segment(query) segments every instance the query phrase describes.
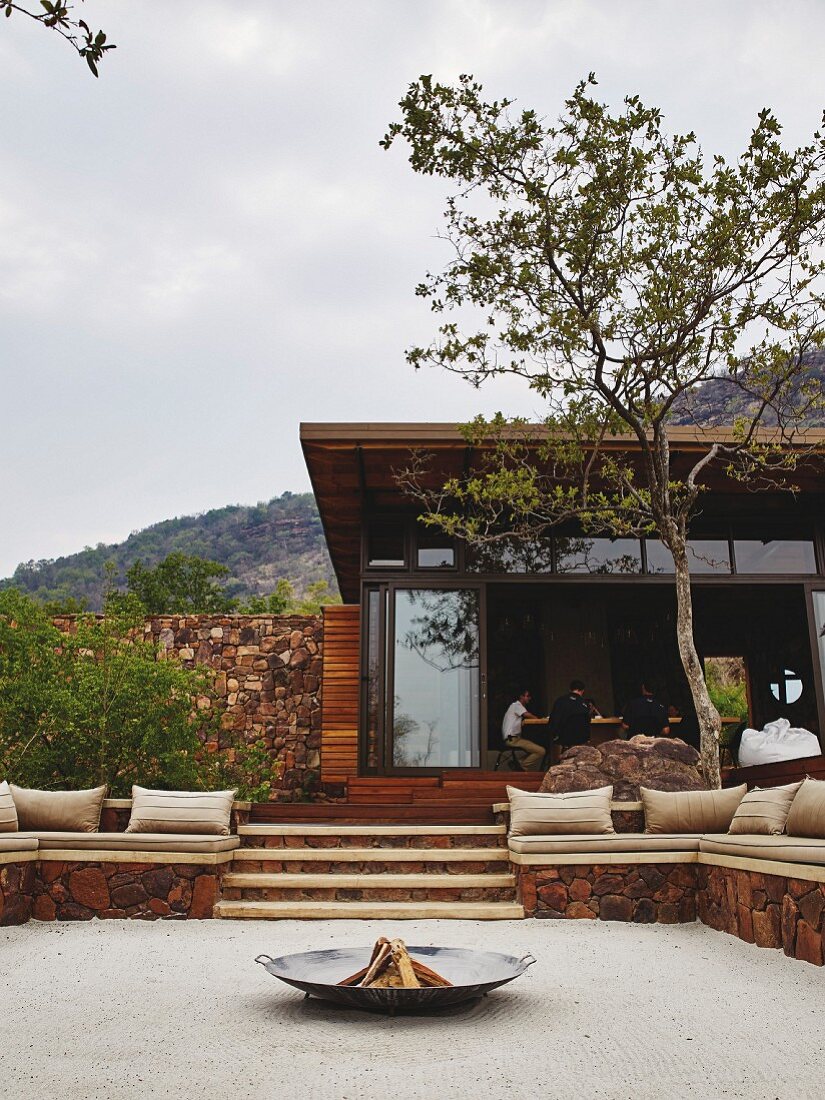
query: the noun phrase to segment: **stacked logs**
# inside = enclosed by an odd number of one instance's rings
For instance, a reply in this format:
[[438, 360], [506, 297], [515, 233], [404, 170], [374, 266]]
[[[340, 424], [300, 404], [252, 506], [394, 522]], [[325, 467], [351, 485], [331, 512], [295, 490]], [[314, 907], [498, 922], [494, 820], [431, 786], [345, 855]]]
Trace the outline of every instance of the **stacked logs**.
[[449, 987], [453, 984], [437, 973], [411, 957], [403, 940], [380, 937], [375, 944], [368, 965], [336, 984], [343, 986], [370, 988], [402, 988]]

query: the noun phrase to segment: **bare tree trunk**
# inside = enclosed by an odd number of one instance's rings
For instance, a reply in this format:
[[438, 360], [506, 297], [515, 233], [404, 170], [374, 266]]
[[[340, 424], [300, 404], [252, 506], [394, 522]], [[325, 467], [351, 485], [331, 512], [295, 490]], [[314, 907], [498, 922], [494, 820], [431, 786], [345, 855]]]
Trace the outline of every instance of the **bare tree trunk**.
[[700, 731], [700, 766], [709, 787], [713, 789], [721, 786], [719, 759], [719, 738], [721, 727], [721, 720], [708, 692], [701, 663], [695, 646], [693, 626], [693, 615], [689, 568], [685, 546], [671, 547], [675, 564], [677, 604], [677, 639], [680, 656], [692, 695]]

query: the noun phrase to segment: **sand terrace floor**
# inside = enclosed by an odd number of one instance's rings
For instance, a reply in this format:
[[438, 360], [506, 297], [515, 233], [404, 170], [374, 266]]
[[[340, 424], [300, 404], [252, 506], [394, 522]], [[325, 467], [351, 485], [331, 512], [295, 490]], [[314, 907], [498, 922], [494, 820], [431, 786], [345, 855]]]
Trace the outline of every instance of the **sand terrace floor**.
[[[0, 1040], [0, 1096], [122, 1100], [145, 1097], [336, 1098], [549, 1097], [626, 1098], [737, 1097], [760, 1098], [821, 1097], [825, 1049], [825, 973], [696, 925], [663, 927], [577, 921], [465, 922], [224, 922], [152, 923], [108, 921], [79, 924], [37, 924], [0, 930], [5, 1009]], [[434, 1016], [388, 1018], [306, 1000], [253, 963], [254, 955], [370, 943], [380, 934], [401, 935], [411, 944], [464, 945], [519, 954], [531, 949], [539, 960], [522, 978], [481, 1001]]]

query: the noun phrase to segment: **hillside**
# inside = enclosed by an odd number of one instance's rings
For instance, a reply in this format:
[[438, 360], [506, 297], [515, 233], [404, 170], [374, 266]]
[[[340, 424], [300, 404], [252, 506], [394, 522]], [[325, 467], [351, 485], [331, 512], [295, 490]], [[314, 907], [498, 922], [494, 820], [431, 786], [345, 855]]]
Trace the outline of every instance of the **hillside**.
[[313, 494], [286, 494], [254, 506], [228, 506], [201, 514], [171, 519], [134, 533], [121, 544], [99, 545], [56, 560], [31, 561], [19, 565], [12, 577], [0, 583], [2, 587], [13, 585], [44, 600], [72, 598], [86, 600], [90, 609], [99, 610], [101, 606], [105, 563], [114, 562], [118, 582], [125, 585], [125, 571], [137, 558], [152, 566], [174, 550], [216, 561], [230, 569], [226, 587], [230, 595], [241, 597], [272, 592], [279, 578], [289, 580], [300, 595], [311, 581], [326, 580], [334, 592], [337, 588]]
[[[747, 416], [754, 412], [756, 405], [734, 381], [724, 376], [707, 381], [682, 399], [676, 409], [672, 422], [679, 425], [728, 426], [739, 416]], [[821, 391], [825, 386], [825, 351], [815, 351], [806, 355], [803, 361], [808, 366], [805, 381], [817, 385]], [[825, 427], [825, 413], [819, 411], [806, 419], [810, 427]], [[765, 424], [776, 423], [776, 417], [769, 412], [765, 417]]]

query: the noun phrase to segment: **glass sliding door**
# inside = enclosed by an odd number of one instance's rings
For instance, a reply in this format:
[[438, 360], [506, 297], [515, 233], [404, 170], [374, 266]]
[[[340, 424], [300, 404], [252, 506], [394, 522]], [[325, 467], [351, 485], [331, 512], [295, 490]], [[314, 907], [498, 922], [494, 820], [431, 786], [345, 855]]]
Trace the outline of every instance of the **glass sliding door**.
[[387, 761], [395, 769], [418, 769], [478, 767], [480, 762], [480, 593], [476, 588], [448, 589], [398, 588], [391, 593], [391, 626], [392, 694], [388, 707]]
[[815, 655], [818, 659], [819, 683], [819, 690], [818, 695], [820, 706], [820, 740], [825, 751], [825, 589], [813, 589], [811, 594], [813, 609], [813, 619]]

